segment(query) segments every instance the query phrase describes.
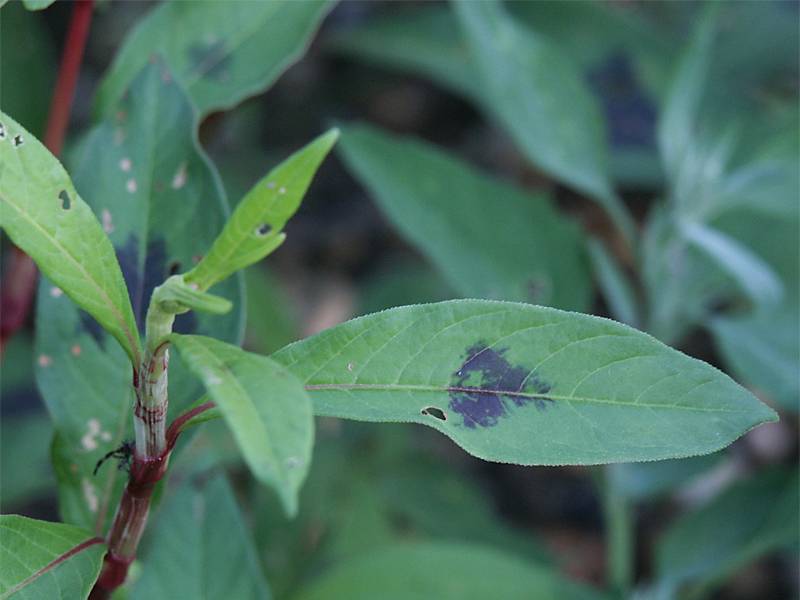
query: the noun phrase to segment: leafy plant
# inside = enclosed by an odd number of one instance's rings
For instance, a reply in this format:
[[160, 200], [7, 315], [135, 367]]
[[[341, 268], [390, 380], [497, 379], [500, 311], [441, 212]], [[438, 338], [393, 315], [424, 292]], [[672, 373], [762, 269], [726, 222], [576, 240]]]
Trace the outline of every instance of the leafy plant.
[[[306, 577], [293, 556], [264, 577], [258, 545], [227, 478], [203, 468], [209, 462], [242, 460], [295, 524], [278, 523], [273, 513], [254, 525], [287, 540], [282, 551], [293, 553], [296, 531], [348, 503], [364, 518], [355, 533], [340, 515], [330, 518], [339, 537], [314, 560], [342, 562], [299, 589], [299, 598], [420, 597], [596, 597], [601, 592], [564, 580], [537, 545], [504, 528], [490, 534], [474, 524], [494, 521], [476, 493], [432, 464], [417, 472], [391, 471], [392, 452], [368, 466], [343, 464], [321, 434], [315, 454], [315, 416], [369, 422], [424, 424], [446, 435], [468, 453], [483, 460], [520, 465], [600, 465], [609, 543], [609, 592], [624, 595], [632, 590], [632, 505], [712, 466], [715, 453], [778, 414], [722, 371], [668, 346], [698, 327], [710, 331], [736, 374], [788, 410], [796, 410], [796, 340], [770, 332], [797, 321], [797, 258], [771, 248], [744, 224], [754, 218], [787, 239], [796, 239], [797, 139], [754, 134], [765, 127], [741, 116], [748, 106], [724, 106], [742, 122], [741, 131], [729, 130], [708, 105], [719, 7], [706, 6], [672, 77], [643, 34], [622, 28], [611, 9], [569, 7], [578, 16], [601, 14], [615, 43], [633, 48], [662, 102], [657, 140], [666, 185], [640, 231], [617, 191], [601, 108], [582, 75], [581, 61], [556, 42], [559, 20], [541, 12], [553, 7], [464, 2], [426, 7], [339, 35], [335, 49], [429, 76], [473, 103], [507, 131], [527, 161], [601, 206], [613, 226], [590, 238], [545, 190], [532, 191], [487, 175], [432, 145], [355, 123], [328, 130], [268, 171], [229, 211], [220, 176], [198, 141], [199, 122], [268, 86], [300, 55], [331, 4], [280, 0], [266, 3], [164, 3], [148, 13], [130, 34], [98, 89], [93, 125], [69, 151], [69, 173], [52, 152], [10, 114], [0, 113], [0, 227], [41, 271], [36, 310], [36, 380], [53, 422], [52, 458], [63, 524], [10, 515], [0, 516], [0, 597], [259, 597], [296, 590], [289, 579]], [[244, 270], [278, 250], [318, 170], [336, 145], [343, 161], [401, 233], [440, 271], [459, 299], [396, 307], [347, 321], [264, 355], [240, 349], [245, 315]], [[656, 579], [641, 594], [701, 593], [752, 557], [797, 543], [782, 523], [796, 517], [797, 477], [780, 468], [738, 484], [670, 528], [657, 548]], [[398, 513], [406, 527], [439, 535], [472, 530], [473, 540], [407, 541], [363, 557], [364, 540], [390, 540]], [[764, 493], [772, 499], [716, 547], [707, 543]], [[441, 520], [413, 510], [404, 495], [416, 489], [444, 507]], [[591, 315], [592, 272], [615, 321]], [[299, 500], [302, 485], [317, 468], [322, 479], [310, 478], [318, 504], [305, 507]], [[104, 453], [129, 461], [127, 475], [103, 463]], [[454, 497], [463, 497], [464, 521], [450, 513]], [[358, 492], [343, 495], [335, 483], [339, 475]], [[796, 122], [796, 113], [776, 111], [777, 123]], [[520, 551], [537, 555], [539, 565], [519, 557]], [[760, 339], [775, 358], [758, 351]], [[505, 550], [485, 548], [488, 538]]]

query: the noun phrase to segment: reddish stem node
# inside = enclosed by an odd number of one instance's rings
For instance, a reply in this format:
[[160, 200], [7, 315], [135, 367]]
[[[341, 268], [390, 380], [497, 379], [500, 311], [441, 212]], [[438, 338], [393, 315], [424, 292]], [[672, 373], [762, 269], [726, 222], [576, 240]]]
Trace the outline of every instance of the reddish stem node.
[[182, 414], [171, 423], [166, 434], [167, 445], [163, 453], [156, 458], [143, 458], [135, 454], [129, 478], [107, 539], [108, 549], [100, 576], [94, 586], [89, 600], [104, 600], [110, 597], [114, 590], [123, 584], [127, 576], [128, 568], [135, 558], [138, 545], [147, 521], [151, 497], [155, 486], [165, 474], [171, 452], [175, 445], [185, 423], [195, 416], [216, 406], [213, 402], [206, 402]]

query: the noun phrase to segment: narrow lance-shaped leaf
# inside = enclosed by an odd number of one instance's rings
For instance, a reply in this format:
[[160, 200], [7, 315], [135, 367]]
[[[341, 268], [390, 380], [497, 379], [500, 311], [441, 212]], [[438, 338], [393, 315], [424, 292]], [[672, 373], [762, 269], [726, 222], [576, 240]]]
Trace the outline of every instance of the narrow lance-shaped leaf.
[[246, 462], [258, 479], [276, 490], [288, 514], [293, 515], [297, 512], [297, 494], [309, 468], [313, 439], [313, 421], [310, 401], [300, 382], [285, 369], [269, 358], [246, 352], [237, 347], [210, 338], [174, 334], [169, 338], [190, 368], [201, 380], [229, 426]]
[[537, 306], [490, 301], [458, 300], [434, 304], [402, 307], [356, 319], [289, 346], [272, 356], [304, 382], [317, 414], [369, 421], [415, 422], [429, 425], [449, 436], [469, 452], [484, 459], [530, 465], [592, 464], [654, 460], [706, 454], [723, 448], [756, 425], [776, 419], [775, 413], [721, 372], [668, 347], [648, 335], [609, 320]]
[[623, 204], [612, 189], [606, 163], [607, 153], [601, 113], [576, 68], [564, 54], [545, 37], [516, 23], [497, 0], [478, 2], [453, 1], [452, 5], [467, 39], [475, 66], [499, 121], [532, 162], [554, 176], [567, 182], [599, 202], [630, 242], [634, 236], [633, 223]]
[[743, 244], [722, 232], [699, 223], [684, 221], [679, 224], [680, 232], [686, 239], [713, 259], [722, 270], [726, 271], [755, 303], [774, 306], [779, 303], [783, 294], [783, 285], [771, 266]]
[[326, 0], [271, 0], [267, 2], [166, 2], [154, 8], [136, 26], [117, 55], [98, 92], [98, 109], [104, 114], [111, 114], [117, 102], [130, 82], [155, 52], [162, 54], [201, 115], [231, 107], [268, 86], [302, 55], [312, 35], [332, 4]]
[[40, 270], [77, 304], [91, 315], [118, 340], [134, 365], [139, 365], [140, 341], [124, 280], [112, 246], [89, 206], [79, 197], [72, 182], [61, 164], [38, 140], [7, 115], [0, 113], [0, 224], [12, 240], [35, 261]]
[[103, 540], [82, 529], [69, 525], [36, 520], [16, 515], [2, 515], [0, 521], [0, 600], [12, 597], [16, 600], [37, 600], [43, 598], [58, 600], [70, 600], [87, 597], [99, 574], [105, 550]]
[[710, 2], [705, 8], [702, 17], [696, 25], [692, 41], [683, 53], [669, 91], [664, 110], [658, 126], [658, 137], [659, 147], [669, 177], [676, 179], [689, 149], [698, 141], [697, 120], [708, 72], [712, 46], [716, 28], [716, 17], [720, 5]]
[[288, 220], [298, 209], [316, 171], [338, 137], [338, 130], [333, 129], [315, 140], [294, 154], [270, 172], [251, 189], [240, 202], [206, 256], [185, 276], [185, 282], [197, 285], [200, 290], [205, 290], [237, 271], [258, 261], [276, 249], [286, 238], [282, 230]]
[[204, 478], [188, 479], [179, 489], [168, 491], [165, 503], [154, 516], [150, 535], [141, 551], [142, 575], [133, 583], [130, 600], [161, 598], [234, 598], [238, 600], [267, 600], [270, 596], [250, 530], [240, 511], [231, 487], [223, 477], [217, 476], [209, 481]]
[[485, 176], [460, 161], [419, 141], [394, 137], [369, 127], [360, 125], [346, 128], [340, 147], [345, 162], [370, 191], [372, 196], [401, 232], [430, 258], [454, 289], [465, 296], [524, 301], [576, 310], [586, 310], [590, 299], [591, 289], [582, 239], [578, 227], [555, 211], [544, 194], [528, 193], [505, 183]]

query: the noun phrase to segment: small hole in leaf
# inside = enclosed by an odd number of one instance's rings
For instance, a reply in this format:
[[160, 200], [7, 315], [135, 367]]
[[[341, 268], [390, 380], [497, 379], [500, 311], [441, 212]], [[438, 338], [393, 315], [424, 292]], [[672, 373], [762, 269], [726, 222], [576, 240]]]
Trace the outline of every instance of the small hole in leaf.
[[263, 236], [268, 234], [272, 229], [272, 227], [268, 224], [265, 223], [256, 228], [256, 234], [260, 236]]
[[18, 134], [14, 136], [13, 141], [14, 147], [18, 147], [22, 145], [24, 142], [23, 137], [19, 134]]
[[178, 261], [174, 261], [169, 264], [169, 265], [168, 269], [169, 275], [174, 275], [178, 273], [181, 267], [181, 263]]
[[71, 207], [71, 201], [69, 196], [66, 190], [62, 190], [59, 194], [59, 198], [62, 204], [62, 208], [65, 210], [69, 210]]
[[0, 123], [0, 139], [5, 139], [6, 135], [5, 127], [3, 123]]
[[447, 416], [445, 412], [437, 407], [429, 406], [421, 410], [421, 414], [431, 416], [442, 421], [447, 421]]

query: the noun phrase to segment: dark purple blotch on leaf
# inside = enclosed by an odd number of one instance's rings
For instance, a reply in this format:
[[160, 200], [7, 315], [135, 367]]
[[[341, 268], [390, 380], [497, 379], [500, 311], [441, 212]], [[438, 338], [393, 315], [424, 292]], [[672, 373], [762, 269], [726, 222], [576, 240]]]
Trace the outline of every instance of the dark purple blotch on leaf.
[[[485, 342], [479, 342], [466, 350], [466, 358], [462, 365], [452, 376], [449, 393], [451, 409], [463, 417], [463, 426], [470, 428], [496, 426], [500, 418], [509, 416], [508, 406], [522, 407], [532, 403], [539, 410], [544, 410], [552, 400], [546, 397], [531, 394], [546, 394], [553, 388], [529, 369], [519, 365], [512, 365], [504, 356], [509, 349], [496, 349], [488, 347]], [[521, 393], [527, 395], [515, 395]]]
[[[157, 238], [149, 241], [144, 259], [144, 269], [140, 268], [139, 238], [131, 232], [124, 244], [115, 248], [116, 254], [129, 295], [135, 318], [140, 332], [144, 330], [146, 311], [155, 287], [161, 284], [170, 274], [170, 266], [177, 261], [168, 258], [166, 244], [164, 238]], [[96, 321], [81, 310], [80, 329], [88, 333], [100, 344], [104, 338], [104, 332]], [[193, 333], [197, 327], [197, 320], [195, 314], [187, 313], [176, 318], [175, 331], [182, 333]]]

